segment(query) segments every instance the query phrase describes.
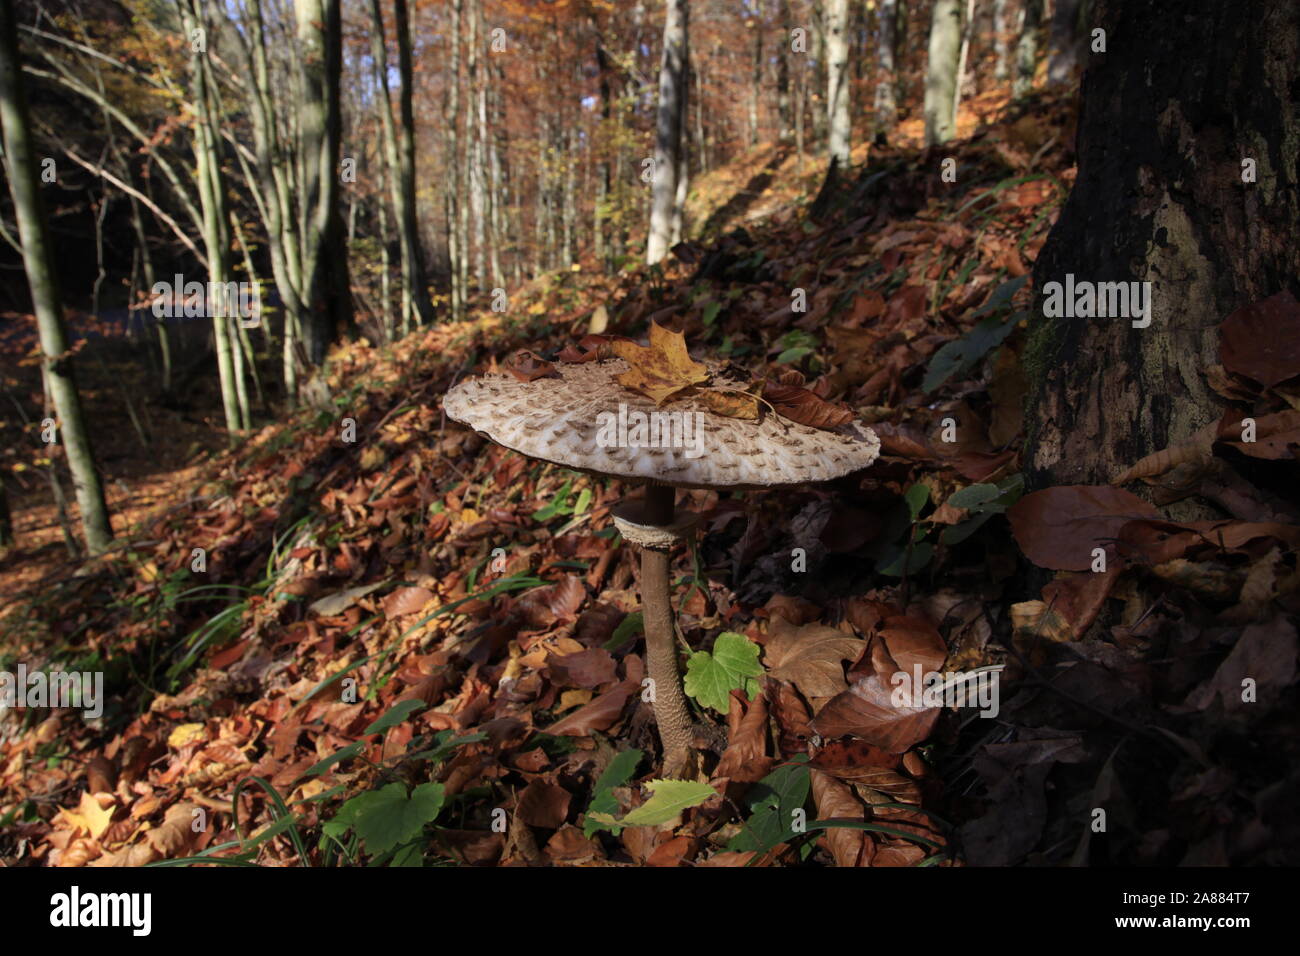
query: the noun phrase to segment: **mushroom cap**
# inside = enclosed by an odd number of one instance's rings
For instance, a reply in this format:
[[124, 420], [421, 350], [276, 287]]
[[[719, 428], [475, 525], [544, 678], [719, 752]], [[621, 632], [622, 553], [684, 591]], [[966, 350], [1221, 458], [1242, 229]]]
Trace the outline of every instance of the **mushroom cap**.
[[[621, 358], [583, 363], [555, 363], [559, 376], [524, 382], [509, 374], [491, 374], [459, 382], [443, 397], [446, 415], [475, 429], [497, 443], [525, 455], [578, 471], [689, 488], [752, 489], [825, 481], [865, 468], [878, 458], [880, 443], [873, 431], [855, 423], [832, 430], [814, 429], [768, 412], [755, 422], [722, 416], [689, 397], [656, 406], [651, 399], [618, 383], [614, 377], [629, 368]], [[645, 415], [646, 428], [637, 431], [638, 412]], [[658, 421], [657, 435], [648, 425]]]

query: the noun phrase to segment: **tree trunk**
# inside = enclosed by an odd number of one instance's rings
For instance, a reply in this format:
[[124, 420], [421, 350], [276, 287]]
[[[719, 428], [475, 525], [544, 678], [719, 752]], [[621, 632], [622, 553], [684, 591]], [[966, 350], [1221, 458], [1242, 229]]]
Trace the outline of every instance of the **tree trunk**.
[[1025, 0], [1020, 36], [1017, 47], [1017, 71], [1013, 86], [1013, 98], [1022, 98], [1032, 90], [1038, 60], [1038, 35], [1042, 19], [1045, 0]]
[[7, 491], [4, 481], [0, 478], [0, 550], [13, 546], [16, 542]]
[[1086, 11], [1084, 0], [1055, 0], [1055, 7], [1050, 30], [1050, 45], [1047, 80], [1049, 85], [1059, 85], [1071, 82], [1074, 78], [1078, 68], [1082, 51], [1080, 39], [1088, 35], [1081, 28], [1081, 20]]
[[[1126, 0], [1104, 4], [1097, 22], [1106, 30], [1109, 47], [1085, 75], [1078, 135], [1078, 179], [1035, 265], [1034, 285], [1040, 292], [1026, 353], [1031, 420], [1026, 462], [1030, 486], [1104, 483], [1144, 455], [1180, 442], [1220, 415], [1221, 401], [1207, 383], [1206, 372], [1219, 362], [1217, 325], [1236, 308], [1295, 287], [1300, 271], [1300, 177], [1295, 160], [1300, 128], [1300, 7], [1260, 0], [1225, 5], [1213, 0], [1188, 0], [1172, 21], [1162, 0]], [[1045, 318], [1041, 291], [1048, 282], [1063, 282], [1068, 272], [1078, 281], [1150, 281], [1150, 325], [1139, 329], [1126, 318]], [[1243, 183], [1240, 162], [1246, 157], [1257, 162], [1257, 183]]]
[[874, 130], [873, 141], [882, 145], [886, 142], [888, 130], [892, 129], [897, 120], [895, 48], [897, 0], [883, 0], [877, 10], [878, 37], [876, 82], [874, 102]]
[[[778, 17], [780, 24], [780, 42], [778, 46], [776, 66], [777, 70], [776, 86], [777, 112], [779, 123], [778, 138], [781, 143], [789, 142], [793, 136], [793, 106], [791, 98], [790, 85], [791, 30], [792, 26], [789, 0], [779, 0]], [[697, 74], [697, 112], [702, 98], [703, 87]]]
[[995, 50], [995, 80], [1005, 81], [1009, 75], [1009, 50], [1006, 34], [1007, 27], [1006, 18], [1006, 12], [1007, 0], [994, 0], [993, 15], [993, 38]]
[[38, 179], [39, 164], [33, 149], [19, 57], [14, 0], [0, 0], [0, 133], [28, 281], [40, 339], [44, 379], [57, 413], [88, 550], [94, 555], [108, 548], [112, 535], [102, 484], [96, 467], [68, 349], [50, 239]]
[[342, 248], [342, 225], [339, 213], [339, 164], [341, 141], [340, 79], [341, 67], [341, 30], [340, 0], [297, 0], [295, 6], [302, 63], [302, 100], [299, 111], [301, 154], [303, 163], [302, 206], [304, 225], [302, 243], [302, 273], [308, 306], [306, 325], [300, 330], [310, 363], [320, 366], [340, 326], [351, 321], [350, 310], [339, 281], [346, 276], [346, 252]]
[[394, 15], [398, 57], [399, 78], [401, 85], [399, 100], [400, 117], [398, 182], [400, 194], [397, 223], [409, 263], [404, 272], [404, 282], [414, 308], [411, 318], [423, 325], [434, 322], [435, 316], [428, 290], [428, 283], [418, 219], [415, 182], [416, 172], [415, 122], [413, 106], [414, 86], [410, 31], [410, 16], [406, 0], [394, 0]]
[[[195, 170], [200, 199], [204, 245], [208, 266], [208, 293], [203, 302], [212, 322], [223, 408], [228, 436], [232, 442], [243, 429], [240, 396], [241, 387], [237, 343], [232, 341], [233, 318], [228, 309], [223, 297], [210, 295], [215, 290], [224, 290], [231, 279], [227, 192], [221, 170], [220, 140], [213, 115], [213, 99], [210, 88], [213, 80], [206, 47], [196, 51], [192, 47], [190, 61], [192, 91], [195, 108], [194, 139]], [[198, 28], [208, 32], [197, 2], [186, 0], [180, 7], [186, 36], [193, 36]]]
[[935, 0], [929, 37], [924, 105], [925, 141], [927, 146], [946, 142], [953, 138], [956, 132], [954, 109], [962, 30], [962, 17], [961, 0]]
[[667, 0], [658, 96], [651, 217], [646, 261], [652, 265], [663, 259], [669, 249], [677, 192], [677, 182], [682, 144], [682, 123], [689, 28], [689, 0]]
[[826, 53], [827, 61], [827, 101], [828, 155], [829, 161], [838, 161], [839, 170], [844, 171], [850, 163], [851, 140], [850, 93], [848, 65], [848, 34], [849, 0], [827, 0], [825, 7]]

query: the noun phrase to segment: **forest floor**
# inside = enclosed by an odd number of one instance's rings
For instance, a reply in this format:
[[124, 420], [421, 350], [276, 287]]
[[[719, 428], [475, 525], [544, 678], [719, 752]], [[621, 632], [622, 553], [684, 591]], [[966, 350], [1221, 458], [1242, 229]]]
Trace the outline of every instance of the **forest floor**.
[[[860, 164], [812, 201], [816, 171], [790, 175], [791, 156], [768, 148], [698, 183], [694, 222], [713, 222], [665, 265], [606, 278], [582, 267], [541, 277], [512, 299], [510, 311], [421, 330], [389, 348], [358, 341], [334, 349], [324, 381], [330, 393], [224, 451], [215, 431], [168, 434], [175, 459], [144, 453], [98, 381], [89, 385], [97, 439], [118, 446], [104, 470], [130, 490], [112, 553], [80, 564], [57, 561], [58, 523], [36, 479], [15, 504], [21, 547], [0, 560], [0, 665], [104, 672], [108, 699], [102, 717], [34, 707], [0, 717], [0, 858], [8, 865], [134, 865], [199, 856], [267, 865], [396, 864], [704, 865], [1221, 862], [1278, 858], [1296, 844], [1295, 788], [1294, 627], [1267, 610], [1294, 598], [1293, 523], [1259, 514], [1222, 523], [1209, 556], [1205, 531], [1163, 522], [1147, 503], [1117, 488], [1049, 489], [1050, 507], [1025, 508], [1020, 470], [1025, 381], [1020, 359], [1031, 266], [1073, 181], [1073, 112], [1067, 101], [1039, 97], [1028, 110], [964, 128], [967, 138], [927, 152], [910, 140], [863, 151]], [[439, 399], [454, 382], [528, 349], [547, 360], [582, 339], [602, 306], [611, 332], [641, 336], [652, 320], [684, 332], [692, 351], [772, 375], [798, 373], [815, 394], [844, 402], [882, 438], [882, 458], [867, 472], [825, 487], [744, 494], [688, 493], [705, 520], [697, 544], [674, 555], [673, 600], [693, 667], [714, 669], [731, 696], [695, 698], [698, 716], [730, 731], [700, 780], [660, 784], [651, 709], [642, 699], [638, 567], [609, 518], [624, 488], [517, 456], [446, 420]], [[933, 707], [906, 713], [877, 705], [893, 666], [942, 671], [1002, 666], [1000, 715]], [[1076, 553], [1099, 529], [1134, 549], [1104, 574], [1087, 574]], [[1270, 666], [1257, 710], [1245, 713], [1230, 697], [1245, 656]], [[1179, 567], [1153, 577], [1146, 550]], [[1034, 587], [1029, 562], [1061, 573]], [[943, 158], [956, 158], [956, 182], [940, 178]], [[806, 550], [807, 572], [790, 568], [794, 547]], [[792, 290], [807, 290], [807, 311], [792, 309]]]

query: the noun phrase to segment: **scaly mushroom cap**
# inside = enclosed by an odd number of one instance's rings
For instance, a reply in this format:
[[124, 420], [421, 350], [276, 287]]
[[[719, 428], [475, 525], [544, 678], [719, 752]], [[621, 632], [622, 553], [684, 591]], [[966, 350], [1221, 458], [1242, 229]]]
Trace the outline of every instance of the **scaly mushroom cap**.
[[750, 489], [825, 481], [867, 467], [878, 457], [880, 442], [872, 430], [853, 423], [832, 431], [811, 428], [766, 411], [758, 422], [717, 415], [693, 398], [671, 400], [661, 406], [614, 380], [629, 367], [621, 358], [583, 363], [555, 363], [559, 376], [524, 382], [509, 374], [491, 374], [457, 383], [444, 397], [445, 413], [513, 451], [575, 470], [627, 479], [647, 480], [680, 487]]

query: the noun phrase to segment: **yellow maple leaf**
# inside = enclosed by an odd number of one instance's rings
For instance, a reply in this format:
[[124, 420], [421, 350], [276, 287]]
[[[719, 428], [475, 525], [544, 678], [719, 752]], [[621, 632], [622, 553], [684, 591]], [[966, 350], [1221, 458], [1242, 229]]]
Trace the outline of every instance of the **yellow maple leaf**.
[[179, 725], [171, 732], [168, 738], [168, 746], [174, 749], [179, 749], [192, 742], [202, 739], [204, 735], [204, 725], [200, 723], [188, 723]]
[[76, 811], [64, 809], [62, 813], [64, 818], [73, 828], [85, 830], [92, 839], [98, 840], [107, 829], [113, 815], [112, 802], [106, 810], [94, 796], [87, 792], [82, 792], [79, 805]]
[[632, 342], [616, 340], [610, 344], [613, 352], [628, 363], [630, 369], [616, 377], [619, 383], [652, 399], [658, 406], [682, 390], [708, 380], [709, 372], [705, 365], [690, 359], [683, 335], [663, 328], [655, 323], [651, 323], [648, 348]]

